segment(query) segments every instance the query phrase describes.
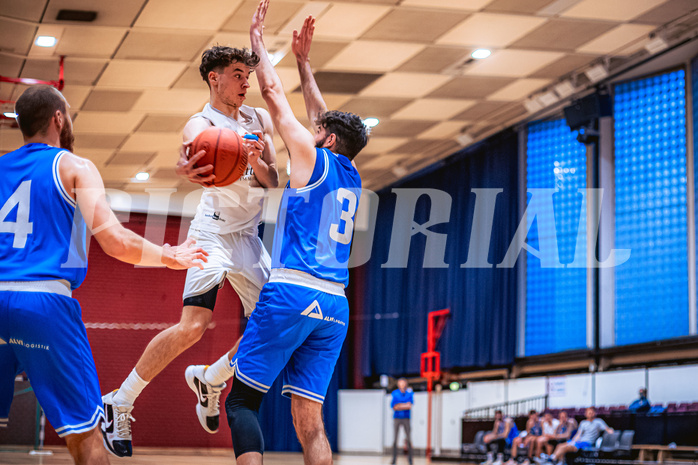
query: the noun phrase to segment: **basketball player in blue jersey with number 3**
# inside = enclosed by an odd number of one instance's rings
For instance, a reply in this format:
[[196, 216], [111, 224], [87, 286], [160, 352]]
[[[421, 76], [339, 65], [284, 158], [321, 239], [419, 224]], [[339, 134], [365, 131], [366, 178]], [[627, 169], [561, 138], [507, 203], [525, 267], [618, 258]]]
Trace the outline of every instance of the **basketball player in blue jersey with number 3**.
[[253, 18], [250, 31], [252, 50], [262, 59], [255, 70], [262, 93], [275, 127], [288, 149], [291, 162], [290, 181], [283, 193], [274, 239], [270, 279], [261, 292], [259, 300], [244, 332], [239, 349], [234, 359], [235, 375], [231, 392], [225, 403], [237, 464], [262, 464], [263, 440], [258, 420], [258, 412], [263, 396], [281, 372], [283, 379], [283, 394], [291, 397], [294, 424], [303, 449], [305, 464], [328, 464], [332, 462], [331, 450], [325, 434], [322, 419], [322, 404], [347, 331], [349, 311], [344, 289], [348, 281], [348, 266], [354, 219], [361, 190], [361, 179], [351, 161], [367, 143], [367, 130], [357, 115], [327, 110], [313, 78], [307, 58], [312, 33], [312, 17], [307, 20], [300, 34], [294, 33], [293, 49], [298, 61], [306, 106], [311, 121], [316, 123], [315, 137], [297, 121], [285, 96], [281, 82], [270, 61], [263, 42], [262, 30], [269, 2], [264, 0], [259, 5]]
[[[102, 402], [97, 374], [78, 302], [70, 295], [84, 280], [87, 270], [86, 232], [88, 227], [104, 251], [118, 260], [143, 266], [166, 266], [173, 269], [201, 267], [207, 253], [192, 246], [192, 239], [177, 247], [157, 246], [123, 227], [112, 212], [106, 199], [102, 178], [92, 162], [73, 154], [72, 122], [68, 112], [68, 104], [60, 92], [50, 86], [32, 86], [17, 99], [15, 110], [25, 145], [0, 157], [0, 312], [0, 426], [6, 426], [13, 395], [15, 376], [23, 371], [27, 373], [37, 399], [59, 436], [64, 438], [76, 464], [108, 464], [108, 458], [97, 426], [102, 418]], [[127, 417], [110, 422], [128, 421]]]

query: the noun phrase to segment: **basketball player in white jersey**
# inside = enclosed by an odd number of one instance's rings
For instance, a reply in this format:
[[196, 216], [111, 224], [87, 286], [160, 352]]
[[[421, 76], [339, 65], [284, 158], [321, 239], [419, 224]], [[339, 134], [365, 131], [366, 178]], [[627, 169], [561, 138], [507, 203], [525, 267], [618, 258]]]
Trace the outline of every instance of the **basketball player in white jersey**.
[[[190, 181], [204, 186], [204, 191], [189, 233], [210, 255], [204, 269], [188, 273], [183, 296], [183, 310], [180, 322], [157, 335], [149, 344], [133, 370], [119, 389], [103, 397], [107, 425], [111, 416], [120, 419], [111, 433], [105, 432], [109, 451], [118, 456], [132, 456], [130, 414], [136, 398], [151, 380], [181, 353], [199, 340], [211, 321], [218, 290], [227, 278], [240, 298], [246, 317], [252, 313], [263, 285], [269, 280], [270, 258], [257, 233], [264, 199], [264, 188], [276, 188], [278, 183], [271, 117], [266, 110], [243, 105], [249, 85], [250, 74], [260, 58], [248, 49], [215, 46], [203, 52], [200, 73], [210, 90], [210, 101], [201, 112], [192, 116], [182, 132], [184, 141], [176, 171]], [[187, 151], [195, 137], [210, 126], [232, 129], [243, 135], [252, 133], [258, 135], [259, 141], [246, 140], [249, 166], [241, 179], [226, 187], [205, 187], [215, 180], [211, 165], [196, 168], [195, 163], [204, 155], [203, 150], [187, 159]], [[237, 345], [209, 367], [198, 365], [188, 367], [185, 374], [187, 382], [197, 395], [197, 414], [202, 427], [209, 433], [217, 433], [219, 420], [219, 396], [227, 380], [234, 375], [229, 361], [237, 349]]]

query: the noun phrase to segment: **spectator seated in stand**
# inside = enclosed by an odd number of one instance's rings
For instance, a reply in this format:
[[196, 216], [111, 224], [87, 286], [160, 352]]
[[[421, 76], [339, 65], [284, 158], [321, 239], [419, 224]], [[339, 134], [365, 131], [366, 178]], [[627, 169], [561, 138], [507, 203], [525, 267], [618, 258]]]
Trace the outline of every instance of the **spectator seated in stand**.
[[558, 444], [554, 452], [548, 459], [549, 462], [556, 463], [560, 465], [564, 464], [565, 456], [568, 453], [573, 453], [593, 447], [598, 439], [604, 431], [610, 433], [615, 432], [601, 419], [596, 417], [596, 411], [594, 407], [590, 407], [586, 409], [585, 415], [586, 419], [581, 422], [578, 430], [574, 437], [568, 442]]
[[565, 410], [561, 410], [559, 414], [559, 419], [553, 419], [552, 415], [549, 411], [544, 415], [543, 428], [543, 435], [536, 440], [536, 449], [535, 454], [538, 459], [534, 459], [537, 463], [541, 463], [541, 459], [545, 460], [553, 451], [555, 446], [559, 443], [567, 441], [576, 431], [577, 427], [577, 423], [574, 419], [570, 418]]
[[537, 439], [542, 435], [542, 426], [538, 414], [534, 409], [529, 412], [529, 418], [526, 425], [526, 431], [522, 432], [519, 436], [515, 438], [512, 444], [511, 458], [507, 463], [507, 465], [514, 465], [520, 449], [526, 449], [528, 458], [522, 463], [525, 465], [530, 465], [530, 460], [532, 457]]
[[639, 393], [639, 398], [633, 402], [631, 404], [628, 408], [628, 411], [636, 413], [644, 413], [648, 412], [651, 408], [650, 402], [647, 397], [647, 388], [640, 388]]
[[[495, 410], [495, 419], [493, 429], [490, 433], [486, 434], [483, 441], [487, 448], [487, 460], [480, 465], [502, 465], [504, 452], [507, 447], [511, 447], [514, 439], [518, 436], [519, 432], [514, 420], [510, 417], [504, 417], [502, 410]], [[497, 455], [497, 461], [493, 460], [495, 452]]]

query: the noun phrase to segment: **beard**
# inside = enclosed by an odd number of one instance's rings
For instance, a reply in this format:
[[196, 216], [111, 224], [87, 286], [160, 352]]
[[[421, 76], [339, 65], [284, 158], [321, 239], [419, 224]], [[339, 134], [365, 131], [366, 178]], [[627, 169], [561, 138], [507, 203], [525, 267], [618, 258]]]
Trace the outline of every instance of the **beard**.
[[72, 153], [74, 149], [74, 135], [68, 125], [64, 124], [61, 130], [60, 137], [60, 147], [71, 152]]
[[326, 141], [329, 136], [328, 134], [325, 138], [320, 141], [316, 142], [315, 147], [318, 148], [322, 148]]

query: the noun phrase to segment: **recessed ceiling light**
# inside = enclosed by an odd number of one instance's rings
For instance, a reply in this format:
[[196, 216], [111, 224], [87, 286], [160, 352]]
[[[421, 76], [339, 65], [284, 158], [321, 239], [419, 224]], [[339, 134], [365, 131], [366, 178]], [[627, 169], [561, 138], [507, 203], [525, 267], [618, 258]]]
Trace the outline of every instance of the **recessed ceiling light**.
[[398, 165], [397, 165], [392, 168], [392, 172], [396, 177], [401, 178], [407, 175], [409, 171], [405, 167]]
[[8, 118], [16, 118], [17, 116], [17, 114], [13, 112], [4, 112], [3, 115], [4, 116]]
[[369, 117], [365, 119], [364, 118], [363, 122], [366, 127], [371, 128], [372, 128], [378, 125], [379, 123], [380, 122], [378, 118], [373, 117]]
[[35, 43], [37, 46], [44, 47], [52, 47], [56, 45], [57, 40], [55, 37], [51, 36], [38, 36], [36, 39]]
[[466, 133], [461, 133], [456, 137], [456, 141], [463, 147], [465, 147], [471, 144], [474, 140], [474, 138], [470, 135]]
[[473, 51], [471, 55], [472, 58], [477, 59], [483, 59], [488, 57], [491, 55], [491, 51], [488, 49], [478, 49], [474, 51]]
[[140, 172], [135, 175], [135, 179], [138, 181], [147, 181], [150, 177], [149, 173], [145, 172]]

